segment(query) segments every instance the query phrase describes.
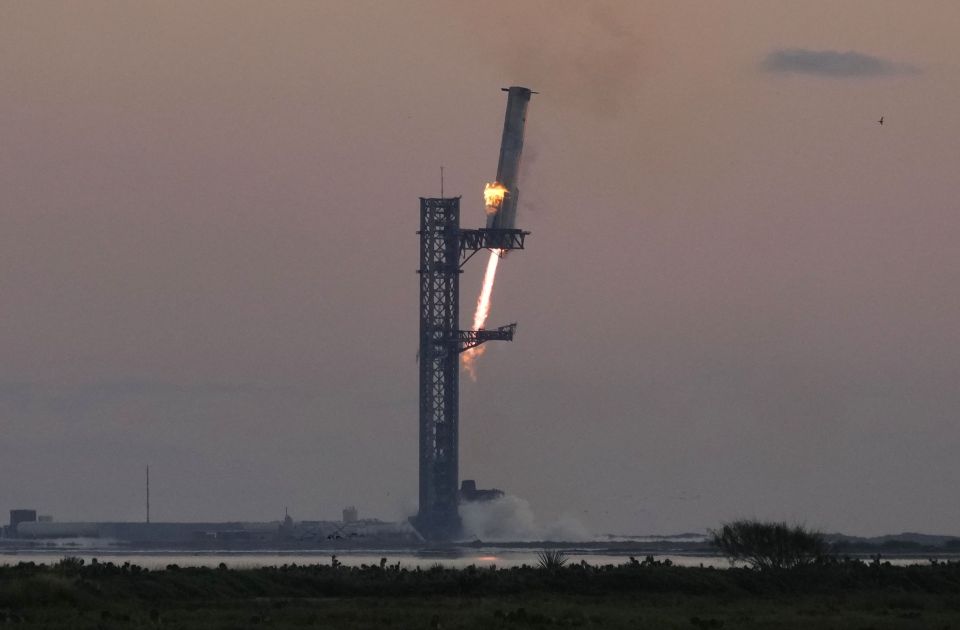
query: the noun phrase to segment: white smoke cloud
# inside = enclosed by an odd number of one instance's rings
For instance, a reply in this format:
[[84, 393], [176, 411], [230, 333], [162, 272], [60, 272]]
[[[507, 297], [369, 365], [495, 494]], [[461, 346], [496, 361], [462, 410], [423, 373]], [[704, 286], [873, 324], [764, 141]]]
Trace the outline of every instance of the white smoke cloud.
[[487, 541], [558, 541], [573, 542], [591, 540], [595, 537], [572, 515], [561, 515], [556, 521], [545, 524], [539, 524], [530, 505], [527, 500], [511, 495], [506, 495], [496, 500], [468, 503], [461, 505], [460, 512], [465, 538]]

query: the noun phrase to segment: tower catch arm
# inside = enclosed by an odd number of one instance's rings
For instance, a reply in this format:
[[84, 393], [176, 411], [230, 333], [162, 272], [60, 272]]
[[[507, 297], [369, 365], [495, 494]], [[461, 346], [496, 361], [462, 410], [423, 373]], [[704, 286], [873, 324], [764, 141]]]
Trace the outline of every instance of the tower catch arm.
[[460, 264], [461, 268], [474, 254], [483, 249], [497, 249], [506, 251], [525, 248], [525, 238], [530, 232], [518, 229], [481, 228], [479, 229], [461, 229], [459, 233], [460, 237]]
[[462, 330], [458, 331], [460, 347], [459, 352], [461, 352], [480, 345], [488, 341], [512, 341], [517, 326], [516, 322], [490, 330], [485, 329], [475, 330]]

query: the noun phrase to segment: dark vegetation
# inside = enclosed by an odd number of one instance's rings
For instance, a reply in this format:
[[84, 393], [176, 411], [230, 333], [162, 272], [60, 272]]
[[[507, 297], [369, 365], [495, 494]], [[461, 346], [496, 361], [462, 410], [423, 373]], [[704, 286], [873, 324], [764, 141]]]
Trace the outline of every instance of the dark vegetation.
[[764, 522], [753, 520], [738, 520], [724, 525], [718, 530], [712, 531], [710, 536], [712, 544], [731, 560], [744, 562], [753, 568], [763, 570], [793, 568], [823, 561], [828, 551], [828, 546], [821, 533], [809, 530], [799, 525], [789, 525], [783, 522]]
[[0, 621], [49, 628], [238, 628], [269, 627], [396, 628], [651, 627], [701, 628], [908, 627], [960, 627], [960, 563], [931, 562], [921, 566], [896, 567], [875, 558], [871, 562], [827, 557], [788, 568], [742, 568], [721, 569], [678, 567], [651, 557], [608, 566], [561, 562], [567, 558], [545, 556], [539, 567], [446, 569], [438, 566], [425, 569], [403, 567], [385, 560], [372, 566], [346, 567], [337, 563], [237, 570], [168, 566], [166, 570], [150, 571], [128, 564], [90, 563], [70, 558], [51, 567], [26, 563], [0, 568]]
[[538, 560], [538, 566], [543, 569], [550, 570], [557, 570], [564, 566], [568, 561], [566, 553], [561, 550], [545, 550], [537, 554]]

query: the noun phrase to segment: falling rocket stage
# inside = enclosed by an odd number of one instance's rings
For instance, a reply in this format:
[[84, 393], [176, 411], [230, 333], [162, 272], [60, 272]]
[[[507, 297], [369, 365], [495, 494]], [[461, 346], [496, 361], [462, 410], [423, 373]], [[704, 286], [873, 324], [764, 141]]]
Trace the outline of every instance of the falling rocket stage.
[[419, 438], [419, 511], [413, 522], [419, 533], [429, 540], [451, 540], [460, 534], [459, 504], [460, 500], [458, 454], [460, 356], [488, 341], [512, 341], [516, 323], [489, 329], [479, 327], [462, 331], [459, 326], [459, 280], [462, 266], [481, 250], [490, 249], [495, 257], [510, 250], [523, 249], [528, 232], [515, 228], [518, 195], [518, 176], [522, 152], [526, 111], [532, 92], [528, 88], [514, 86], [507, 89], [508, 99], [495, 187], [501, 192], [486, 200], [487, 227], [476, 229], [460, 229], [460, 198], [421, 198], [420, 251]]

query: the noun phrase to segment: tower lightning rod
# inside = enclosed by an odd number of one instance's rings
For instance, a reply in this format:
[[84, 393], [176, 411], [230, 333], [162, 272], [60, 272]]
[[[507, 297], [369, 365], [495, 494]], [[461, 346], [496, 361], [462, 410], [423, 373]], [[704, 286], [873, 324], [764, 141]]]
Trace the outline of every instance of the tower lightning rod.
[[150, 475], [149, 464], [146, 467], [146, 523], [150, 523]]

